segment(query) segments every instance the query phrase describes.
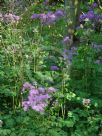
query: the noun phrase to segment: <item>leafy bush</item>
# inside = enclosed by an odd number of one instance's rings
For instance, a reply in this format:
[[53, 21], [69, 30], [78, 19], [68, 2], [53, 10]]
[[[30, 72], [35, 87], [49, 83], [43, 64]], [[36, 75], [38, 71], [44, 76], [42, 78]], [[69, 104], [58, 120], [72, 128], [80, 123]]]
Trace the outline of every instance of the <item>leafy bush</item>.
[[[66, 18], [65, 16], [57, 20], [51, 24], [43, 25], [40, 18], [36, 20], [32, 20], [31, 17], [34, 14], [40, 14], [41, 12], [47, 17], [49, 12], [47, 11], [50, 10], [54, 12], [49, 15], [55, 15], [56, 11], [62, 11], [63, 5], [59, 5], [54, 6], [50, 5], [43, 5], [40, 3], [33, 3], [24, 13], [22, 10], [21, 20], [17, 22], [8, 24], [2, 21], [1, 24], [1, 35], [0, 40], [1, 44], [0, 53], [0, 118], [0, 135], [5, 136], [63, 136], [101, 136], [102, 134], [102, 90], [102, 27], [101, 29], [102, 22], [98, 20], [97, 24], [91, 20], [87, 20], [82, 21], [80, 25], [76, 30], [74, 36], [74, 43], [72, 47], [70, 47], [71, 41], [70, 37], [66, 35], [67, 27]], [[29, 100], [29, 95], [32, 91], [34, 93], [39, 90], [46, 91], [43, 93], [47, 94], [49, 86], [51, 92], [55, 87], [57, 91], [51, 95], [50, 99], [47, 99], [47, 106], [43, 109], [43, 113], [40, 113], [29, 105], [29, 110], [24, 111], [22, 105], [23, 101]], [[100, 10], [97, 8], [93, 10], [97, 15], [101, 14]], [[84, 8], [82, 9], [87, 13], [89, 9], [82, 3]], [[32, 95], [33, 103], [35, 102], [35, 96]], [[26, 82], [29, 83], [28, 86], [24, 87]], [[38, 100], [40, 94], [36, 94]], [[37, 104], [41, 103], [40, 99]], [[22, 90], [26, 90], [22, 94]]]

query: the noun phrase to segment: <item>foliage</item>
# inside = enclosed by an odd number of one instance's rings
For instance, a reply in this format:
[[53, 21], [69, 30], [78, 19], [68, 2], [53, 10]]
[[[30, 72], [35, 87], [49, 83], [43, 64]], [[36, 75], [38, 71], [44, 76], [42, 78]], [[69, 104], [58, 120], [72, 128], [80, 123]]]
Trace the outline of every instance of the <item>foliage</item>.
[[[73, 46], [70, 48], [70, 42], [72, 42], [70, 38], [67, 34], [67, 29], [66, 16], [58, 20], [52, 24], [47, 25], [43, 25], [39, 20], [32, 20], [31, 17], [33, 14], [37, 14], [44, 13], [45, 15], [51, 10], [54, 14], [57, 10], [61, 10], [64, 8], [62, 4], [54, 5], [53, 6], [49, 4], [45, 6], [41, 3], [34, 3], [24, 12], [17, 10], [16, 12], [20, 14], [22, 12], [21, 19], [20, 21], [13, 23], [9, 23], [1, 22], [0, 49], [0, 120], [4, 123], [0, 125], [0, 135], [5, 136], [63, 136], [102, 136], [102, 68], [102, 20], [95, 23], [92, 19], [82, 21], [79, 27], [77, 27], [73, 37], [75, 37]], [[29, 95], [31, 92], [35, 93], [35, 92], [43, 89], [47, 95], [49, 86], [51, 92], [55, 87], [57, 91], [54, 93], [52, 93], [50, 99], [48, 99], [43, 113], [36, 110], [29, 108], [33, 106], [32, 105], [24, 112], [22, 105], [23, 100], [25, 101], [29, 99]], [[87, 14], [89, 10], [86, 5], [90, 5], [91, 1], [82, 2], [82, 10]], [[94, 9], [95, 14], [100, 15], [102, 11], [98, 8]], [[34, 97], [36, 96], [32, 96], [33, 102], [35, 102]], [[24, 87], [26, 83], [29, 83], [28, 86]], [[39, 96], [36, 98], [39, 99]], [[24, 91], [22, 94], [22, 90]]]

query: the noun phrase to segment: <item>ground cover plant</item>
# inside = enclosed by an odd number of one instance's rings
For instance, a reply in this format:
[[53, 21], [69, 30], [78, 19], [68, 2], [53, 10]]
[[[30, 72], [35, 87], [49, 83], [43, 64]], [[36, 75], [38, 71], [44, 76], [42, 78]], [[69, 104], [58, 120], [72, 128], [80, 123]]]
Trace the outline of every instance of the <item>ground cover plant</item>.
[[0, 3], [0, 24], [1, 28], [0, 33], [0, 136], [102, 136], [102, 2], [99, 0], [86, 0], [88, 1], [78, 0], [51, 0], [27, 1], [20, 0], [9, 1], [2, 0]]

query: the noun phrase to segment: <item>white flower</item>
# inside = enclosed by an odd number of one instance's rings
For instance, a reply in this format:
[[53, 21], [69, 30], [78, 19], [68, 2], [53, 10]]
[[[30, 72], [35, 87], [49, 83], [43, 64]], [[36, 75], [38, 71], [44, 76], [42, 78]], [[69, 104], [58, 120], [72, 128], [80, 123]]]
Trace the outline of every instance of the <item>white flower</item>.
[[90, 99], [83, 99], [83, 105], [88, 105], [92, 102], [91, 101]]
[[0, 127], [2, 127], [3, 123], [2, 119], [1, 121], [0, 119]]
[[84, 20], [87, 22], [90, 20], [87, 18]]

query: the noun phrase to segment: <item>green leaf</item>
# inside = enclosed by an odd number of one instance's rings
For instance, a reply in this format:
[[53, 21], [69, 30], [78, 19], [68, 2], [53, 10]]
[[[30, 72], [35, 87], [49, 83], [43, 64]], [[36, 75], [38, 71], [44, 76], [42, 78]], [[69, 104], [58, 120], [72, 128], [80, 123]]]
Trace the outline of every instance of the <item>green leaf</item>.
[[69, 128], [74, 126], [74, 124], [75, 124], [73, 120], [68, 120], [66, 121], [65, 119], [64, 124], [64, 125], [68, 127]]

